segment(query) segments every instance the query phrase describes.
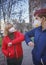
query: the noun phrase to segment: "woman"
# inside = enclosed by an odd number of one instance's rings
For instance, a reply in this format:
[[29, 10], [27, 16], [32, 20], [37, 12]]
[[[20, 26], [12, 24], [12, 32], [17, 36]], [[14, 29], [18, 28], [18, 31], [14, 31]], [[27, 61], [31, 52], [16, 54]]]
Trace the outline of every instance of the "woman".
[[5, 27], [4, 36], [4, 37], [2, 41], [2, 50], [3, 54], [7, 57], [7, 65], [21, 65], [23, 57], [23, 53], [22, 46], [21, 44], [24, 39], [24, 35], [16, 30], [12, 24], [11, 23], [7, 23]]
[[[34, 14], [34, 15], [38, 22], [39, 20], [41, 22], [41, 26], [38, 27], [30, 31], [25, 34], [25, 39], [26, 43], [30, 46], [34, 46], [33, 51], [32, 49], [32, 53], [33, 61], [34, 65], [44, 65], [42, 64], [46, 65], [46, 9], [39, 9], [41, 10], [37, 10]], [[34, 37], [34, 44], [31, 40], [30, 37]], [[42, 62], [41, 60], [42, 58]]]

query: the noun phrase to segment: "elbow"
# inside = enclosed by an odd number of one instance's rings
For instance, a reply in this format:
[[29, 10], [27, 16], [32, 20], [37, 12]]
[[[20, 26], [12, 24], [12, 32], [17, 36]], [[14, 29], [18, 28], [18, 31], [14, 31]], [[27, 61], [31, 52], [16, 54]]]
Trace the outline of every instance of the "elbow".
[[28, 32], [26, 32], [25, 35], [26, 38], [28, 36]]
[[20, 42], [25, 40], [25, 36], [23, 34], [20, 38]]
[[21, 34], [19, 38], [20, 40], [24, 41], [25, 39], [25, 35], [23, 34]]
[[26, 32], [25, 35], [25, 41], [28, 37], [28, 34]]

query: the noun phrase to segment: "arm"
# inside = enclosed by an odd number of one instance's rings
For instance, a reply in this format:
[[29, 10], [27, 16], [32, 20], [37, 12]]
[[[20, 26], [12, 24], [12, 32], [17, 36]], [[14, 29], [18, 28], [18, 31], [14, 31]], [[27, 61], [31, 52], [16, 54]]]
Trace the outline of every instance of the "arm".
[[17, 44], [22, 42], [23, 40], [24, 42], [24, 35], [22, 33], [18, 32], [18, 37], [10, 42], [12, 42], [12, 44]]
[[35, 33], [35, 30], [37, 29], [34, 29], [30, 31], [25, 34], [25, 40], [27, 44], [32, 41], [30, 38], [30, 37], [34, 37]]
[[5, 56], [8, 56], [7, 46], [4, 38], [2, 41], [2, 51]]

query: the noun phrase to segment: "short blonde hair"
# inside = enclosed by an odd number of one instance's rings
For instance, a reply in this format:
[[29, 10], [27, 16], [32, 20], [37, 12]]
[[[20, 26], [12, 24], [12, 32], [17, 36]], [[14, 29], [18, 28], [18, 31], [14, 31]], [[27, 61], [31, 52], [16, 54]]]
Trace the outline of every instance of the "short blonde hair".
[[5, 25], [4, 32], [4, 36], [7, 36], [8, 35], [8, 31], [12, 26], [13, 28], [13, 24], [9, 23], [8, 23], [6, 24]]

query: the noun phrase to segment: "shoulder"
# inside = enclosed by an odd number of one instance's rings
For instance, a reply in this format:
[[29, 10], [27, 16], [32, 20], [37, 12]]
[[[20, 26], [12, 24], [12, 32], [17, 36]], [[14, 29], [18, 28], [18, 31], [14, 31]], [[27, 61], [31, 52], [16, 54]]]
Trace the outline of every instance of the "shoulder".
[[38, 28], [37, 26], [37, 29], [41, 29], [42, 27], [43, 26], [39, 26]]
[[37, 29], [36, 30], [41, 28], [41, 26], [37, 27], [33, 29]]
[[7, 36], [5, 36], [2, 38], [2, 42], [6, 42], [7, 38]]
[[4, 36], [3, 39], [5, 40], [7, 37], [8, 36]]
[[38, 27], [33, 29], [33, 30], [38, 31], [36, 30], [41, 30], [41, 26]]
[[26, 32], [26, 34], [31, 34], [32, 33], [33, 34], [34, 33], [42, 27], [40, 25], [39, 27], [31, 29], [30, 31]]

